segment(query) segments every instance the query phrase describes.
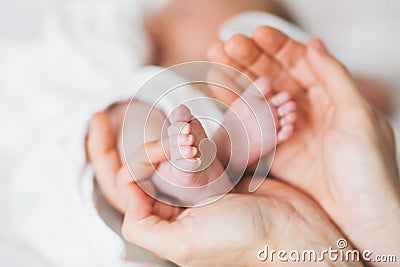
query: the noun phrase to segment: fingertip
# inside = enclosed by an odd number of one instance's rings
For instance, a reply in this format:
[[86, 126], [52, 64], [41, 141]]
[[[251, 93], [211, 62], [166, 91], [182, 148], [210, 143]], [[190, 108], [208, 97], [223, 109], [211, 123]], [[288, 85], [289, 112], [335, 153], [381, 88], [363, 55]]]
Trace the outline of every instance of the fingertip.
[[261, 25], [256, 28], [253, 33], [253, 38], [256, 40], [262, 40], [267, 36], [271, 36], [269, 35], [274, 34], [278, 31], [277, 30], [267, 26], [263, 25]]
[[220, 61], [221, 57], [223, 56], [223, 52], [224, 46], [222, 42], [220, 41], [218, 41], [214, 43], [207, 49], [207, 58], [212, 61]]
[[291, 124], [290, 124], [282, 127], [278, 134], [278, 143], [284, 142], [285, 141], [289, 139], [289, 138], [292, 134], [294, 130], [294, 126]]
[[87, 139], [87, 144], [88, 152], [89, 156], [93, 156], [97, 152], [104, 152], [109, 150], [114, 144], [114, 138], [113, 131], [111, 123], [109, 116], [106, 112], [96, 112], [92, 117], [89, 123]]
[[89, 132], [96, 132], [96, 130], [103, 128], [104, 123], [106, 123], [110, 122], [109, 117], [105, 112], [101, 111], [94, 114], [91, 118], [89, 124]]
[[313, 38], [308, 42], [307, 47], [310, 49], [321, 54], [327, 54], [329, 53], [325, 45], [322, 41], [321, 39], [317, 38]]
[[191, 152], [190, 150], [191, 154], [191, 157], [193, 157], [197, 155], [198, 151], [196, 147], [191, 147]]
[[279, 51], [289, 38], [283, 33], [277, 29], [267, 26], [259, 26], [253, 33], [253, 38], [255, 43], [265, 52], [272, 55]]
[[163, 147], [162, 140], [158, 140], [158, 141], [145, 144], [146, 153], [150, 163], [154, 165], [158, 164], [163, 161], [166, 160], [167, 157], [166, 152]]
[[360, 103], [364, 101], [350, 73], [346, 67], [329, 53], [321, 40], [314, 38], [307, 44], [307, 56], [308, 62], [316, 77], [319, 84], [323, 85], [326, 92], [336, 104], [344, 105]]
[[311, 67], [323, 83], [325, 80], [324, 74], [329, 75], [328, 79], [333, 74], [343, 79], [344, 75], [350, 75], [350, 74], [346, 67], [332, 56], [329, 52], [325, 45], [321, 40], [317, 38], [311, 39], [307, 45], [307, 57], [310, 64], [311, 62]]
[[233, 36], [226, 42], [224, 47], [227, 54], [231, 57], [235, 59], [238, 59], [243, 62], [246, 61], [250, 62], [251, 61], [258, 56], [259, 52], [252, 40], [246, 36], [241, 34], [237, 34]]

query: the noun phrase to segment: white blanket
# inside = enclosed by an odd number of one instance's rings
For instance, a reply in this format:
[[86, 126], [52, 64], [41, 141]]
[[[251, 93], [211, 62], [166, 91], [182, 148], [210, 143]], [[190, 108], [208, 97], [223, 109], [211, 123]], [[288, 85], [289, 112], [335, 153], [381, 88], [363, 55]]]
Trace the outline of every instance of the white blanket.
[[[2, 131], [0, 143], [1, 151], [1, 220], [0, 224], [1, 246], [8, 250], [0, 250], [0, 266], [23, 266], [26, 261], [32, 258], [32, 264], [55, 266], [146, 266], [136, 262], [161, 262], [140, 249], [133, 249], [135, 264], [127, 262], [124, 243], [100, 217], [95, 206], [93, 190], [93, 176], [85, 175], [91, 179], [84, 179], [86, 159], [84, 148], [85, 133], [91, 115], [120, 98], [129, 99], [133, 89], [146, 79], [148, 71], [141, 72], [139, 68], [149, 62], [151, 46], [144, 31], [140, 4], [136, 1], [83, 1], [56, 2], [44, 1], [35, 4], [25, 1], [11, 2], [1, 9], [5, 16], [14, 9], [20, 17], [9, 16], [9, 25], [3, 24], [0, 42], [0, 81], [1, 93], [0, 102]], [[101, 199], [96, 203], [104, 211], [102, 204]]]

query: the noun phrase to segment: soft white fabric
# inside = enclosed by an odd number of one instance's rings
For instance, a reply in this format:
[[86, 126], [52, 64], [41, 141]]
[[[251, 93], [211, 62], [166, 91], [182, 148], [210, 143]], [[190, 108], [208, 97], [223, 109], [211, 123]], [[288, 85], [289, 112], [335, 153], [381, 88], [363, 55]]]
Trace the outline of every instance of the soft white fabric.
[[38, 1], [34, 4], [29, 1], [12, 1], [1, 8], [3, 14], [17, 10], [17, 17], [9, 16], [11, 25], [3, 24], [0, 42], [0, 80], [1, 94], [0, 101], [2, 133], [0, 142], [1, 152], [1, 176], [8, 178], [2, 181], [0, 234], [1, 246], [8, 249], [0, 251], [0, 266], [23, 266], [30, 259], [39, 266], [157, 266], [153, 264], [139, 264], [139, 262], [162, 262], [139, 248], [129, 247], [130, 254], [136, 255], [132, 261], [127, 262], [126, 247], [120, 237], [100, 218], [93, 199], [93, 174], [86, 166], [84, 139], [90, 117], [97, 111], [122, 98], [129, 99], [132, 93], [145, 79], [153, 74], [138, 68], [149, 62], [151, 46], [143, 29], [140, 5], [135, 1]]

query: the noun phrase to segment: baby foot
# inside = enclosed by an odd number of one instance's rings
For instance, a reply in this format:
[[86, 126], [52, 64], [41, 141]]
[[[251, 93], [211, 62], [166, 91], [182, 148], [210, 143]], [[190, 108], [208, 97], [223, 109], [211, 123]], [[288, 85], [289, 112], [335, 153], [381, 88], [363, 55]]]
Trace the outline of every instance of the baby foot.
[[194, 119], [189, 109], [185, 106], [181, 105], [172, 112], [169, 118], [171, 125], [168, 130], [170, 155], [172, 167], [171, 171], [176, 185], [188, 187], [196, 187], [208, 184], [223, 175], [224, 170], [216, 155], [216, 148], [212, 140], [208, 139], [204, 130], [199, 120]]
[[[293, 132], [296, 115], [295, 110], [297, 105], [291, 99], [290, 93], [286, 92], [279, 93], [274, 95], [268, 99], [267, 97], [272, 94], [272, 86], [269, 78], [261, 78], [256, 81], [257, 86], [251, 86], [245, 90], [243, 94], [233, 102], [225, 117], [223, 124], [227, 130], [232, 143], [230, 157], [233, 165], [240, 166], [249, 166], [274, 149], [275, 145], [287, 140]], [[248, 161], [244, 163], [246, 151], [248, 156]], [[248, 139], [248, 142], [243, 141]]]

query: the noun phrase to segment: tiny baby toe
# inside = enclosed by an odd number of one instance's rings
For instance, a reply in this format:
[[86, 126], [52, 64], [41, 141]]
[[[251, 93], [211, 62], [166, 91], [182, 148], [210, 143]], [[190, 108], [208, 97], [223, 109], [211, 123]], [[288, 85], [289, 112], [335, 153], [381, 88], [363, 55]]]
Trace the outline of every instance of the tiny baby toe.
[[270, 103], [275, 106], [279, 106], [282, 105], [287, 102], [291, 99], [291, 95], [287, 92], [283, 92], [274, 96], [270, 99]]
[[190, 120], [192, 116], [189, 108], [183, 105], [181, 105], [172, 111], [172, 112], [169, 117], [170, 123], [172, 124], [176, 122], [186, 122]]
[[[211, 46], [210, 47], [207, 52], [207, 57], [209, 60], [224, 64], [229, 66], [237, 70], [242, 71], [243, 69], [241, 65], [232, 59], [227, 55], [225, 51], [224, 45], [223, 43], [219, 41], [219, 42], [215, 43]], [[229, 73], [225, 73], [230, 77], [234, 77], [236, 75], [236, 71], [231, 71], [230, 72], [228, 68], [223, 68], [224, 71], [229, 71]]]
[[254, 62], [258, 56], [259, 56], [260, 52], [256, 45], [255, 45], [251, 39], [243, 35], [238, 34], [233, 36], [226, 42], [225, 46], [225, 50], [228, 56], [232, 58], [244, 66], [248, 65]]
[[191, 132], [191, 126], [189, 123], [185, 122], [175, 122], [175, 123], [169, 126], [168, 130], [168, 134], [169, 136], [181, 134], [190, 134]]
[[283, 126], [288, 124], [292, 124], [296, 121], [297, 115], [296, 113], [292, 112], [282, 117], [282, 119], [280, 121], [280, 125]]
[[179, 146], [179, 148], [178, 148], [181, 155], [181, 158], [188, 159], [195, 157], [197, 154], [197, 148], [192, 146]]
[[290, 125], [286, 125], [281, 128], [278, 134], [278, 138], [277, 138], [278, 143], [285, 141], [291, 136], [294, 130], [294, 128], [293, 124], [288, 124]]
[[194, 139], [193, 135], [189, 134], [181, 134], [179, 135], [178, 136], [178, 145], [183, 146], [190, 146], [194, 144]]
[[174, 146], [190, 146], [194, 144], [194, 139], [193, 135], [189, 134], [175, 134], [177, 135], [171, 135], [169, 138], [169, 140], [170, 146], [176, 147]]
[[197, 154], [197, 150], [195, 147], [189, 146], [177, 146], [175, 147], [171, 147], [171, 152], [170, 150], [172, 160], [175, 161], [183, 159], [189, 159], [195, 157]]
[[278, 110], [279, 117], [280, 116], [282, 117], [289, 113], [293, 112], [296, 108], [296, 106], [295, 102], [291, 101], [289, 102], [288, 102], [282, 105]]

